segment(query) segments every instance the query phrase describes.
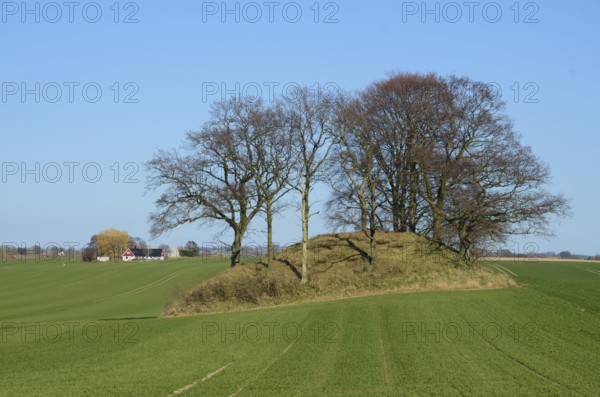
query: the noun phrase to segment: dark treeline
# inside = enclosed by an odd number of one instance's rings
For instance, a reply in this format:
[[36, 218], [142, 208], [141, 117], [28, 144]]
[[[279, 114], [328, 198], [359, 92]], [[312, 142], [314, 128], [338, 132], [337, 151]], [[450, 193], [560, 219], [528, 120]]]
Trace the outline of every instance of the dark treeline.
[[231, 266], [239, 264], [243, 238], [252, 220], [259, 216], [265, 219], [268, 241], [267, 265], [273, 261], [272, 222], [288, 193], [295, 190], [300, 197], [303, 248], [302, 281], [307, 279], [307, 251], [310, 211], [310, 194], [316, 183], [325, 183], [332, 189], [326, 215], [335, 229], [351, 227], [365, 233], [370, 242], [369, 262], [375, 266], [377, 259], [375, 236], [378, 230], [416, 233], [457, 252], [466, 260], [471, 259], [473, 250], [491, 241], [502, 242], [511, 234], [549, 234], [547, 227], [550, 217], [567, 215], [569, 208], [564, 196], [552, 194], [544, 189], [550, 178], [549, 170], [519, 138], [505, 112], [505, 105], [493, 87], [461, 77], [413, 74], [395, 74], [356, 93], [315, 93], [307, 88], [297, 89], [287, 97], [268, 104], [257, 98], [234, 98], [213, 103], [210, 118], [199, 131], [188, 132], [183, 149], [158, 152], [147, 164], [149, 189], [161, 189], [156, 212], [151, 215], [151, 235], [156, 236], [181, 224], [198, 221], [218, 221], [233, 231]]

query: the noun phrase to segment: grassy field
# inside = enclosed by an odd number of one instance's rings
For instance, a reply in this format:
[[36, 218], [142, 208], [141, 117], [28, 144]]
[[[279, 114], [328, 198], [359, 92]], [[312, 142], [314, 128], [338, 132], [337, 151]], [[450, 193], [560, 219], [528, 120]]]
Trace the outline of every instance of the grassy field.
[[143, 264], [0, 264], [0, 395], [182, 396], [292, 396], [507, 395], [542, 395], [546, 396], [597, 395], [600, 384], [600, 265], [591, 263], [501, 262], [493, 270], [510, 273], [523, 287], [502, 290], [404, 293], [293, 305], [240, 312], [173, 318], [160, 318], [164, 305], [174, 300], [177, 292], [227, 267], [225, 262], [202, 263], [183, 260]]

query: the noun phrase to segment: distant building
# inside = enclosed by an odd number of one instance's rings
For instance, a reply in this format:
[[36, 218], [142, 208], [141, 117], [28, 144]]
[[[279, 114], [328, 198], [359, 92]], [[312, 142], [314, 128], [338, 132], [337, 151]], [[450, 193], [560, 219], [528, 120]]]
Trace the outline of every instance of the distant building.
[[110, 257], [104, 256], [106, 257], [97, 257], [97, 261], [100, 262], [108, 262], [110, 261]]
[[128, 248], [122, 255], [122, 261], [145, 260], [164, 260], [165, 257], [163, 249], [150, 249], [132, 248]]
[[180, 257], [179, 249], [176, 247], [170, 247], [169, 250], [170, 251], [168, 255], [169, 257], [176, 258]]

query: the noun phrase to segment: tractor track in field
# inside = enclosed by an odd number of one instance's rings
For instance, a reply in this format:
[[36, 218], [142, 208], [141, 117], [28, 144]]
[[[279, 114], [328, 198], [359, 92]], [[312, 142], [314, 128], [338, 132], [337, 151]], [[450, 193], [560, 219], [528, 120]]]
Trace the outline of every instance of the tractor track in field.
[[383, 370], [386, 386], [389, 392], [393, 392], [393, 378], [392, 373], [389, 362], [386, 352], [385, 345], [383, 340], [384, 326], [384, 319], [380, 310], [378, 314], [379, 319], [378, 320], [379, 326], [377, 327], [379, 347]]
[[515, 357], [506, 351], [500, 348], [494, 344], [484, 338], [483, 339], [488, 345], [492, 346], [495, 350], [509, 358], [513, 362], [522, 368], [542, 379], [559, 387], [569, 391], [572, 393], [577, 393], [577, 395], [582, 395], [578, 391], [572, 388], [566, 386], [554, 379], [538, 370]]
[[[235, 397], [241, 392], [248, 386], [262, 375], [286, 354], [296, 342], [292, 342], [276, 357], [272, 360], [262, 369], [255, 375], [250, 378], [244, 383], [232, 394], [228, 397]], [[174, 391], [166, 397], [173, 397], [180, 394], [184, 393], [211, 378], [219, 373], [223, 371], [234, 363], [232, 360], [231, 362], [220, 368], [208, 374], [204, 377], [180, 388]]]
[[569, 387], [564, 385], [558, 381], [529, 365], [523, 361], [515, 357], [511, 354], [490, 341], [486, 338], [480, 338], [495, 350], [508, 358], [519, 367], [524, 369], [529, 372], [546, 381], [566, 390], [570, 391], [572, 393], [577, 393], [578, 395], [582, 395], [578, 391]]
[[488, 265], [496, 270], [509, 276], [510, 278], [511, 274], [513, 276], [519, 277], [517, 276], [519, 275], [510, 270], [505, 267], [498, 264], [488, 264]]
[[510, 277], [519, 277], [517, 276], [519, 275], [505, 267], [498, 264], [485, 264], [489, 267], [493, 269], [498, 272], [502, 273]]
[[591, 269], [584, 267], [576, 267], [579, 269], [584, 270], [593, 274], [600, 276], [600, 271], [592, 269]]
[[182, 269], [168, 275], [160, 279], [146, 285], [115, 295], [99, 299], [94, 302], [99, 302], [119, 297], [135, 295], [156, 287], [161, 285], [182, 274], [192, 269], [192, 267], [187, 267], [189, 268]]
[[255, 375], [249, 379], [233, 393], [228, 397], [235, 397], [241, 392], [248, 386], [257, 379], [263, 374], [278, 361], [296, 344], [296, 342], [292, 342], [274, 359], [266, 366]]
[[494, 270], [503, 274], [504, 274], [508, 275], [509, 274], [492, 264], [486, 264], [488, 267], [494, 269]]
[[174, 391], [166, 397], [172, 397], [185, 392], [191, 389], [196, 386], [200, 383], [204, 382], [209, 379], [221, 372], [233, 364], [234, 362], [232, 361], [224, 366], [208, 374], [201, 379], [191, 383], [178, 389]]
[[102, 278], [109, 277], [108, 276], [121, 271], [121, 269], [117, 269], [117, 270], [105, 272], [89, 278], [72, 282], [64, 285], [51, 288], [47, 291], [51, 291], [57, 289], [67, 288], [75, 286], [80, 285], [87, 282], [97, 280]]

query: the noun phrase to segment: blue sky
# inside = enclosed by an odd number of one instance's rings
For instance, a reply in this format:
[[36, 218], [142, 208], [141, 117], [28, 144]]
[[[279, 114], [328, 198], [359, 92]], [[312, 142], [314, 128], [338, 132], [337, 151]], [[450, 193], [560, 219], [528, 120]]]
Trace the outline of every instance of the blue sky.
[[[210, 102], [237, 91], [253, 94], [258, 86], [264, 99], [294, 83], [323, 88], [360, 89], [394, 71], [466, 75], [474, 79], [495, 84], [502, 91], [509, 113], [522, 137], [551, 168], [553, 176], [549, 191], [562, 192], [571, 199], [574, 217], [552, 225], [557, 237], [550, 240], [528, 237], [511, 240], [508, 247], [522, 252], [531, 241], [535, 250], [567, 250], [588, 254], [600, 253], [597, 228], [600, 223], [597, 154], [600, 143], [600, 132], [596, 120], [600, 82], [600, 28], [597, 22], [600, 3], [589, 0], [572, 4], [562, 1], [526, 2], [399, 2], [391, 1], [285, 2], [201, 2], [197, 1], [89, 2], [1, 2], [0, 29], [0, 131], [2, 138], [0, 149], [0, 242], [41, 243], [87, 242], [91, 235], [107, 228], [118, 228], [148, 240], [148, 217], [157, 194], [145, 192], [144, 164], [158, 148], [179, 147], [186, 131], [198, 129], [207, 118]], [[208, 244], [222, 228], [191, 225], [179, 228], [154, 242], [181, 245], [190, 240]], [[275, 225], [277, 239], [282, 245], [300, 238], [300, 221], [293, 208], [285, 212]], [[247, 240], [264, 241], [262, 220], [257, 220]], [[311, 235], [329, 231], [319, 215], [312, 218]], [[317, 189], [314, 197], [320, 201], [328, 196], [324, 188]]]

